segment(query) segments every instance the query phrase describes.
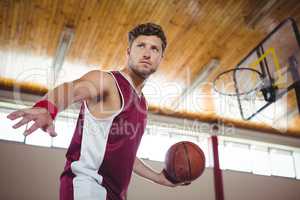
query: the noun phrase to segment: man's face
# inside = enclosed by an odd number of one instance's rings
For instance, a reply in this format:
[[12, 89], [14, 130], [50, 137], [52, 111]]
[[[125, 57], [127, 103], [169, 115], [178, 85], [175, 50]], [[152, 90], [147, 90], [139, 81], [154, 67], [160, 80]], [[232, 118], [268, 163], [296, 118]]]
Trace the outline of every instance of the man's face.
[[162, 42], [160, 38], [156, 36], [151, 36], [139, 35], [133, 42], [131, 46], [127, 49], [128, 63], [129, 68], [136, 74], [145, 79], [149, 77], [150, 75], [156, 71], [161, 61], [163, 56], [162, 47]]

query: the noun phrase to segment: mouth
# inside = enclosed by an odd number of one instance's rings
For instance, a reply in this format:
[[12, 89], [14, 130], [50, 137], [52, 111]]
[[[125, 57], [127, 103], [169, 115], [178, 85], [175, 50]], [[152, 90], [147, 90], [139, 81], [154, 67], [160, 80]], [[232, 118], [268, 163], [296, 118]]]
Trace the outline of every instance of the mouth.
[[151, 63], [147, 61], [140, 61], [140, 63], [145, 64], [151, 65]]

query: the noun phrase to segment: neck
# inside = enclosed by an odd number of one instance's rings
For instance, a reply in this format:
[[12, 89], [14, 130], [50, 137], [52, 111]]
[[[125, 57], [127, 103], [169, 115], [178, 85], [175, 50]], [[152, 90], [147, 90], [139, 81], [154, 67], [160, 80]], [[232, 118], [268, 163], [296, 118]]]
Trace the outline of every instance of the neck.
[[139, 76], [133, 71], [128, 67], [125, 68], [120, 71], [125, 75], [127, 76], [127, 77], [132, 83], [134, 87], [139, 94], [141, 94], [142, 89], [144, 86], [146, 80], [143, 78]]

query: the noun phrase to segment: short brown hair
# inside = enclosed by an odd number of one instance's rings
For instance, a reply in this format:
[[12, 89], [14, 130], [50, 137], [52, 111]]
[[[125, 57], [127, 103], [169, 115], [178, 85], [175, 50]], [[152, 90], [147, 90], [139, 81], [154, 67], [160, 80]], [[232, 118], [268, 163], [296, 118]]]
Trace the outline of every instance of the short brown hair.
[[167, 42], [166, 37], [163, 31], [161, 26], [153, 23], [146, 23], [144, 24], [140, 24], [133, 28], [128, 34], [129, 47], [132, 43], [137, 37], [141, 35], [145, 35], [149, 36], [154, 35], [160, 38], [162, 42], [162, 51], [164, 52], [165, 49], [167, 45]]

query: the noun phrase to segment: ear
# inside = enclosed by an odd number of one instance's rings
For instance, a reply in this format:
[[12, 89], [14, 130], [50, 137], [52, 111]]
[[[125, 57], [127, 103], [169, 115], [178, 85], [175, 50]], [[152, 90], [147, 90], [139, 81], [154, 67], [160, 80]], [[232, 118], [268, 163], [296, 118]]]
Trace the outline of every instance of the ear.
[[165, 49], [162, 48], [161, 51], [161, 58], [164, 58], [165, 53]]
[[128, 47], [126, 51], [126, 55], [129, 56], [130, 54], [130, 48]]

